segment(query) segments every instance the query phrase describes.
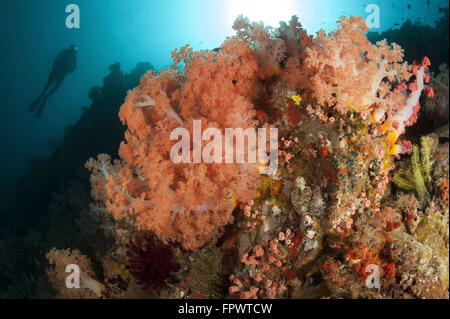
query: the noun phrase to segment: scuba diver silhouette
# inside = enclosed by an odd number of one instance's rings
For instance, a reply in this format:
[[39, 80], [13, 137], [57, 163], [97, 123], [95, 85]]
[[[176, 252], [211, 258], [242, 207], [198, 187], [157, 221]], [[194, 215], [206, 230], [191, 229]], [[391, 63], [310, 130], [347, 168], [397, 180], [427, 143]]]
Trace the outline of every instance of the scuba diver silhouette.
[[[39, 118], [44, 110], [47, 100], [50, 96], [56, 92], [63, 82], [67, 74], [73, 73], [76, 68], [76, 62], [77, 64], [76, 55], [77, 49], [76, 45], [71, 45], [70, 48], [61, 51], [54, 61], [52, 67], [51, 71], [49, 75], [47, 83], [43, 89], [41, 93], [31, 104], [28, 109], [31, 114], [37, 109], [35, 116]], [[46, 93], [46, 92], [54, 82], [54, 86]]]

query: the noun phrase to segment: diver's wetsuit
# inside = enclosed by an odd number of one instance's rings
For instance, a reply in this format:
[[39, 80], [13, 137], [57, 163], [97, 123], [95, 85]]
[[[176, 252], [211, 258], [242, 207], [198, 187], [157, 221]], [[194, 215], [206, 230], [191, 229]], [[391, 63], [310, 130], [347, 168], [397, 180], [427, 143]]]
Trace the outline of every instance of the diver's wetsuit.
[[[63, 82], [66, 75], [73, 73], [76, 68], [76, 52], [77, 50], [75, 45], [72, 45], [69, 49], [65, 49], [58, 55], [53, 64], [47, 83], [43, 89], [40, 96], [33, 101], [29, 107], [29, 112], [33, 113], [37, 109], [36, 113], [36, 117], [40, 117], [45, 107], [46, 102], [49, 97], [57, 91], [60, 86]], [[46, 92], [53, 83], [54, 85], [46, 94]]]

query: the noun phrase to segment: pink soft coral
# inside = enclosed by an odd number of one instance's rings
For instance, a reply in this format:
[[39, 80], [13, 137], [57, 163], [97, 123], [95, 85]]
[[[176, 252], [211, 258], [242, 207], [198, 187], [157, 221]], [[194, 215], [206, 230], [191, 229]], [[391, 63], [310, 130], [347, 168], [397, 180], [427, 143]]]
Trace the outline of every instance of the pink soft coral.
[[365, 34], [369, 28], [361, 17], [341, 17], [337, 30], [327, 34], [323, 31], [318, 32], [317, 36], [314, 40], [315, 45], [307, 48], [306, 64], [312, 76], [313, 95], [321, 105], [331, 107], [344, 114], [349, 110], [354, 110], [358, 112], [368, 112], [375, 108], [380, 108], [385, 111], [396, 105], [401, 105], [406, 98], [402, 95], [392, 91], [392, 83], [407, 81], [410, 76], [408, 65], [402, 62], [403, 56], [403, 50], [396, 44], [389, 45], [386, 41], [381, 41], [376, 44], [370, 43]]
[[[109, 158], [102, 155], [98, 161], [90, 160], [87, 165], [92, 171], [93, 198], [106, 202], [106, 208], [117, 219], [127, 216], [133, 216], [139, 228], [153, 231], [164, 243], [176, 242], [186, 249], [193, 250], [218, 237], [222, 228], [233, 220], [232, 211], [237, 201], [245, 202], [255, 197], [258, 178], [257, 164], [206, 164], [194, 157], [192, 150], [188, 155], [194, 163], [173, 163], [170, 158], [170, 149], [176, 143], [170, 139], [170, 132], [181, 126], [194, 136], [193, 120], [201, 121], [202, 128], [219, 128], [223, 134], [225, 128], [256, 128], [259, 119], [267, 125], [274, 123], [285, 130], [290, 116], [296, 126], [299, 122], [298, 110], [290, 100], [293, 95], [301, 93], [309, 114], [320, 111], [330, 113], [330, 123], [339, 117], [343, 122], [342, 115], [353, 112], [370, 127], [371, 137], [379, 141], [373, 152], [383, 164], [383, 179], [391, 166], [387, 156], [408, 151], [408, 142], [396, 143], [405, 126], [413, 124], [416, 116], [421, 92], [433, 93], [425, 84], [429, 78], [425, 72], [429, 64], [428, 58], [412, 66], [403, 62], [403, 50], [396, 44], [389, 45], [384, 40], [373, 45], [366, 39], [367, 26], [361, 17], [340, 18], [338, 30], [327, 34], [323, 30], [314, 38], [306, 34], [296, 17], [274, 29], [239, 17], [234, 24], [237, 35], [226, 40], [219, 49], [211, 51], [194, 51], [186, 45], [172, 53], [175, 65], [158, 73], [148, 72], [141, 80], [140, 86], [129, 92], [119, 114], [122, 122], [129, 127], [120, 148], [121, 162], [109, 163]], [[179, 70], [180, 61], [184, 63], [184, 70]], [[407, 83], [414, 74], [416, 81]]]
[[255, 197], [258, 174], [257, 164], [238, 164], [194, 163], [173, 163], [170, 158], [170, 151], [175, 142], [170, 139], [171, 130], [183, 126], [193, 137], [193, 120], [201, 120], [202, 128], [212, 127], [219, 128], [223, 133], [225, 128], [256, 128], [256, 114], [253, 103], [258, 77], [258, 65], [254, 52], [247, 43], [232, 37], [224, 43], [219, 52], [193, 52], [187, 46], [174, 53], [175, 63], [183, 60], [186, 64], [183, 73], [171, 68], [157, 74], [149, 72], [142, 78], [140, 86], [130, 91], [120, 111], [120, 118], [128, 127], [125, 137], [126, 141], [121, 144], [119, 152], [124, 165], [110, 165], [104, 155], [98, 161], [90, 160], [87, 165], [93, 172], [94, 197], [101, 200], [106, 198], [107, 209], [117, 219], [130, 215], [134, 217], [139, 228], [153, 231], [164, 243], [177, 242], [185, 249], [193, 250], [218, 237], [222, 227], [233, 221], [232, 211], [237, 201], [245, 201]]
[[380, 135], [387, 133], [387, 154], [396, 155], [410, 151], [405, 143], [395, 144], [399, 136], [404, 133], [404, 128], [415, 123], [420, 106], [418, 101], [423, 91], [428, 97], [433, 95], [432, 89], [425, 84], [430, 79], [426, 72], [431, 62], [425, 57], [420, 64], [415, 62], [412, 66], [403, 61], [403, 49], [395, 43], [389, 44], [384, 40], [372, 45], [366, 36], [368, 28], [363, 18], [351, 16], [350, 18], [341, 17], [337, 30], [327, 34], [323, 31], [318, 32], [317, 37], [313, 41], [313, 45], [306, 47], [307, 56], [305, 60], [305, 67], [311, 82], [311, 89], [310, 94], [323, 108], [345, 114], [349, 111], [358, 112], [362, 119], [366, 119], [367, 114], [371, 114], [374, 123], [384, 123], [379, 131]]

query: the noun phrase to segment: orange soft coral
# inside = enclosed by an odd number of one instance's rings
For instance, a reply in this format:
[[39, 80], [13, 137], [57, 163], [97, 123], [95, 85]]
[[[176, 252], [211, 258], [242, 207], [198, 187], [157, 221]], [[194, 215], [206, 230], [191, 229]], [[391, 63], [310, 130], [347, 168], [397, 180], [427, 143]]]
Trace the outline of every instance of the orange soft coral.
[[312, 75], [313, 95], [321, 105], [334, 108], [343, 114], [352, 109], [358, 112], [369, 112], [372, 107], [380, 108], [386, 111], [395, 105], [401, 106], [406, 98], [402, 94], [393, 92], [391, 83], [400, 83], [409, 79], [408, 64], [402, 63], [403, 57], [403, 50], [396, 44], [389, 45], [386, 41], [380, 41], [375, 45], [370, 43], [365, 34], [369, 28], [361, 17], [349, 17], [351, 18], [342, 17], [339, 21], [339, 27], [328, 35], [323, 31], [318, 32], [317, 36], [314, 40], [315, 45], [307, 48], [307, 65]]
[[[50, 283], [51, 283], [54, 289], [58, 291], [58, 297], [66, 299], [71, 298], [79, 299], [80, 298], [101, 298], [104, 291], [104, 286], [95, 279], [95, 275], [91, 267], [91, 262], [86, 256], [81, 254], [79, 250], [70, 251], [70, 249], [62, 250], [57, 250], [56, 248], [52, 248], [46, 255], [48, 261], [51, 266], [47, 271]], [[71, 274], [66, 271], [66, 267], [71, 264], [73, 264], [78, 266], [80, 270], [80, 284], [79, 288], [70, 288], [66, 286], [66, 278]]]
[[[87, 165], [93, 172], [92, 181], [94, 198], [105, 202], [107, 210], [117, 219], [127, 216], [133, 216], [139, 228], [153, 231], [164, 243], [174, 242], [189, 250], [194, 250], [217, 237], [224, 226], [233, 221], [232, 212], [236, 201], [246, 201], [254, 198], [258, 175], [257, 164], [234, 164], [202, 163], [191, 150], [187, 155], [194, 163], [173, 163], [170, 158], [170, 150], [175, 143], [170, 137], [173, 130], [181, 126], [194, 136], [194, 120], [201, 121], [202, 128], [218, 128], [223, 135], [225, 128], [256, 128], [260, 119], [266, 126], [275, 124], [282, 128], [287, 121], [283, 113], [287, 113], [295, 125], [301, 120], [292, 101], [290, 110], [285, 99], [301, 93], [309, 114], [321, 109], [337, 116], [350, 110], [358, 112], [363, 121], [373, 114], [373, 133], [390, 155], [394, 155], [407, 148], [407, 143], [395, 145], [404, 125], [411, 125], [417, 110], [418, 98], [425, 88], [427, 60], [412, 67], [403, 62], [403, 50], [396, 44], [390, 45], [383, 41], [373, 45], [366, 39], [367, 26], [361, 17], [340, 18], [338, 30], [327, 34], [322, 31], [314, 38], [307, 35], [295, 16], [275, 30], [260, 23], [252, 23], [240, 16], [234, 24], [237, 36], [229, 38], [219, 48], [212, 51], [194, 51], [186, 45], [172, 54], [175, 64], [159, 73], [149, 72], [141, 79], [140, 86], [130, 91], [120, 111], [120, 119], [128, 128], [120, 148], [121, 163], [109, 164], [109, 158], [102, 156], [98, 161], [90, 160]], [[413, 74], [417, 80], [405, 91], [406, 83]], [[381, 160], [385, 160], [382, 150], [376, 152]], [[184, 70], [179, 70], [180, 62], [184, 62]], [[387, 114], [388, 120], [381, 126]]]
[[371, 114], [373, 122], [383, 124], [377, 132], [379, 136], [386, 134], [386, 150], [388, 155], [397, 155], [410, 152], [410, 143], [400, 142], [396, 144], [398, 137], [403, 134], [406, 126], [410, 126], [415, 123], [420, 106], [418, 101], [423, 91], [427, 96], [433, 96], [433, 90], [425, 84], [430, 79], [426, 72], [431, 62], [425, 56], [421, 62], [410, 65], [403, 61], [403, 49], [395, 43], [389, 44], [384, 40], [372, 45], [366, 36], [368, 28], [363, 18], [351, 16], [349, 18], [341, 17], [337, 30], [327, 34], [322, 29], [313, 40], [313, 45], [308, 46], [305, 50], [307, 54], [304, 65], [311, 82], [311, 89], [310, 94], [322, 108], [344, 114], [350, 111], [357, 112], [359, 117], [364, 120]]
[[129, 126], [119, 152], [124, 166], [108, 164], [108, 159], [104, 155], [97, 161], [91, 160], [86, 164], [94, 174], [92, 181], [94, 198], [101, 200], [106, 198], [106, 208], [117, 219], [129, 215], [134, 217], [139, 228], [153, 231], [164, 243], [177, 242], [185, 249], [193, 250], [218, 237], [222, 227], [233, 221], [232, 212], [236, 202], [249, 200], [255, 196], [258, 174], [257, 164], [238, 164], [194, 163], [173, 163], [170, 158], [170, 151], [175, 142], [170, 139], [171, 130], [183, 126], [193, 137], [193, 120], [200, 120], [203, 128], [214, 127], [224, 132], [224, 128], [256, 128], [257, 124], [253, 101], [258, 81], [258, 65], [254, 52], [247, 43], [236, 38], [231, 38], [224, 43], [219, 52], [193, 52], [186, 47], [180, 52], [173, 52], [175, 63], [183, 60], [186, 64], [183, 73], [173, 69], [164, 70], [159, 74], [149, 72], [142, 78], [140, 86], [129, 92], [119, 114], [122, 122]]

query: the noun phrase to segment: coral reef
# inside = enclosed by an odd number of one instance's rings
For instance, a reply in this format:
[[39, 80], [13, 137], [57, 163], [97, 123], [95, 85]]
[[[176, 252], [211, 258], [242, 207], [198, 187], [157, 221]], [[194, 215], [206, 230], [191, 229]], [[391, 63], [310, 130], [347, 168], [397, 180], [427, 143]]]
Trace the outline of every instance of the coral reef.
[[[239, 16], [233, 26], [237, 34], [226, 39], [218, 49], [195, 51], [187, 45], [172, 52], [173, 65], [158, 72], [149, 70], [134, 89], [130, 90], [117, 113], [126, 129], [115, 145], [118, 151], [99, 147], [94, 154], [86, 154], [84, 181], [72, 184], [52, 200], [48, 222], [57, 224], [56, 217], [65, 209], [92, 242], [84, 243], [71, 236], [47, 253], [49, 282], [61, 297], [132, 298], [448, 298], [449, 276], [448, 192], [449, 188], [448, 143], [440, 132], [420, 134], [420, 148], [406, 130], [417, 123], [422, 105], [434, 105], [435, 111], [445, 106], [445, 72], [442, 66], [440, 75], [430, 73], [431, 60], [420, 55], [419, 62], [404, 61], [404, 52], [400, 45], [383, 40], [373, 43], [367, 39], [368, 28], [362, 17], [341, 17], [335, 31], [309, 36], [295, 16], [275, 29]], [[196, 138], [208, 142], [196, 128], [197, 120], [205, 128], [218, 129], [221, 145], [229, 143], [224, 136], [227, 129], [278, 129], [277, 170], [269, 174], [261, 174], [268, 163], [237, 160], [251, 157], [251, 147], [247, 147], [230, 161], [214, 148], [214, 161], [201, 161], [202, 155], [213, 150], [206, 148], [195, 149]], [[79, 290], [70, 290], [65, 285], [67, 264], [78, 264], [82, 272]], [[182, 133], [173, 139], [173, 131], [187, 133], [191, 148], [173, 160], [172, 151]], [[90, 96], [95, 105], [118, 98], [104, 94], [101, 89], [91, 89]], [[116, 86], [113, 76], [105, 79], [104, 88]], [[92, 203], [87, 198], [87, 170], [91, 173], [89, 180]], [[269, 145], [262, 143], [263, 153], [272, 152]], [[116, 64], [110, 72], [123, 76]], [[56, 232], [48, 232], [49, 238], [57, 239]], [[61, 250], [63, 244], [72, 249]]]
[[286, 271], [286, 267], [282, 267], [286, 262], [286, 251], [278, 250], [278, 240], [274, 239], [269, 242], [266, 240], [262, 242], [262, 245], [258, 245], [253, 248], [250, 255], [246, 253], [241, 256], [240, 260], [245, 266], [243, 273], [237, 274], [232, 274], [230, 277], [232, 284], [229, 289], [230, 296], [238, 293], [239, 298], [248, 299], [256, 299], [259, 297], [265, 297], [272, 299], [282, 295], [285, 289], [282, 271]]
[[[417, 123], [422, 95], [433, 99], [437, 77], [429, 74], [430, 59], [426, 58], [411, 64], [403, 61], [404, 50], [397, 44], [380, 41], [372, 44], [365, 35], [368, 29], [363, 19], [357, 17], [341, 18], [336, 30], [327, 34], [321, 30], [315, 37], [307, 35], [296, 17], [274, 29], [239, 16], [233, 25], [237, 35], [227, 39], [218, 50], [196, 52], [187, 46], [173, 52], [174, 64], [158, 73], [148, 72], [141, 80], [140, 86], [129, 92], [118, 116], [128, 128], [119, 152], [121, 159], [112, 161], [109, 155], [103, 154], [85, 164], [91, 172], [91, 190], [96, 210], [113, 216], [112, 231], [120, 248], [130, 240], [130, 234], [151, 231], [165, 244], [173, 247], [175, 258], [181, 267], [171, 275], [159, 297], [207, 298], [321, 298], [448, 298], [448, 171], [448, 154], [435, 135], [422, 136], [420, 148], [404, 138], [405, 129]], [[242, 163], [206, 163], [196, 160], [195, 150], [181, 156], [187, 161], [175, 162], [170, 160], [171, 131], [182, 126], [194, 137], [194, 120], [201, 120], [207, 127], [228, 128], [275, 127], [279, 129], [278, 170], [268, 175], [259, 175], [258, 164]], [[377, 270], [379, 286], [374, 289], [368, 281], [373, 270]], [[116, 258], [123, 259], [123, 249], [115, 249]], [[149, 269], [145, 275], [153, 278], [159, 272]], [[130, 288], [124, 288], [120, 296], [129, 296]], [[140, 249], [139, 260], [150, 258]], [[438, 230], [438, 236], [431, 236], [431, 228]], [[139, 281], [141, 272], [132, 274]], [[121, 226], [125, 219], [130, 228]], [[409, 158], [398, 161], [404, 153]]]

